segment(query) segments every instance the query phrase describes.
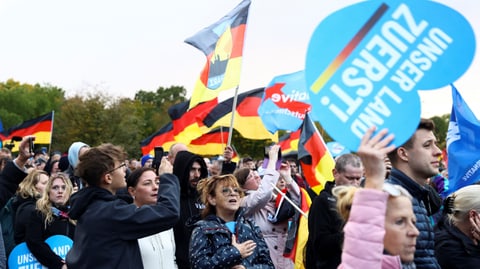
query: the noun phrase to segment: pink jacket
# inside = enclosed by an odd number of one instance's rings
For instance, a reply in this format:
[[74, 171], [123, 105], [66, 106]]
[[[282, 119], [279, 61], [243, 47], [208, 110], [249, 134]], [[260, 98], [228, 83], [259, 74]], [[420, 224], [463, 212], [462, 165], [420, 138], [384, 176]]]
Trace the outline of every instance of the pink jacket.
[[384, 249], [383, 241], [385, 233], [384, 229], [386, 208], [388, 193], [370, 189], [361, 189], [355, 193], [349, 219], [344, 228], [344, 242], [342, 256], [342, 261], [338, 268], [345, 269], [355, 268], [384, 269], [401, 269], [402, 267], [399, 256], [383, 255]]

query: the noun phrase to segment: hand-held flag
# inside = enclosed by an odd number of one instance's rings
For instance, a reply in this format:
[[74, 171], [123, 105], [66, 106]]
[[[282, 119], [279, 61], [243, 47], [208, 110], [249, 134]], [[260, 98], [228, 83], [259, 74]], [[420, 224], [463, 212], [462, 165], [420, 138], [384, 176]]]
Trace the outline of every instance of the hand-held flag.
[[[29, 135], [35, 136], [35, 144], [51, 144], [53, 125], [54, 113], [53, 111], [33, 119], [27, 120], [20, 124], [10, 128], [3, 132], [5, 141], [11, 140], [13, 136], [23, 137]], [[12, 148], [12, 152], [17, 152], [19, 143], [16, 143], [14, 147]]]
[[298, 159], [301, 165], [307, 182], [312, 189], [318, 194], [323, 188], [326, 182], [333, 180], [333, 173], [332, 171], [335, 165], [334, 160], [329, 151], [322, 137], [315, 126], [308, 113], [307, 112], [301, 128], [302, 129], [298, 147]]
[[465, 186], [473, 184], [480, 180], [480, 139], [476, 139], [476, 135], [480, 134], [480, 123], [463, 99], [455, 87], [451, 84], [452, 90], [452, 100], [453, 102], [451, 116], [447, 136], [447, 144], [449, 183], [449, 189], [447, 194], [451, 193]]
[[192, 108], [201, 102], [207, 101], [217, 97], [220, 91], [230, 89], [238, 86], [240, 78], [241, 62], [243, 50], [244, 36], [251, 0], [244, 0], [228, 14], [212, 25], [203, 29], [193, 36], [185, 40], [185, 42], [203, 51], [207, 58], [207, 61], [195, 86], [191, 99], [189, 108]]

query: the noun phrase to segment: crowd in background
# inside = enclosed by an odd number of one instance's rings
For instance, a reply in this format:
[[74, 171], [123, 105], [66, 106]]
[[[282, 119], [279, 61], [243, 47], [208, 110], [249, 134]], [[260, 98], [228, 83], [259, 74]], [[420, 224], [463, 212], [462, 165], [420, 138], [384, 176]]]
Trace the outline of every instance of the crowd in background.
[[[295, 158], [283, 159], [277, 167], [279, 145], [271, 146], [264, 160], [255, 160], [245, 155], [238, 164], [233, 161], [233, 149], [228, 145], [220, 158], [210, 158], [189, 152], [188, 145], [178, 143], [171, 146], [165, 156], [144, 155], [140, 158], [128, 158], [122, 148], [111, 144], [104, 144], [92, 147], [82, 142], [74, 142], [65, 154], [55, 151], [48, 153], [42, 150], [29, 153], [27, 137], [22, 140], [16, 157], [6, 148], [0, 149], [0, 206], [15, 212], [9, 227], [2, 222], [2, 243], [0, 247], [0, 268], [6, 268], [7, 256], [17, 244], [25, 242], [37, 261], [50, 268], [299, 268], [287, 254], [292, 238], [296, 236], [299, 213], [308, 215], [308, 235], [303, 258], [303, 268], [474, 268], [480, 261], [480, 197], [480, 185], [467, 186], [447, 196], [448, 178], [433, 131], [433, 122], [422, 119], [417, 130], [407, 142], [397, 147], [390, 145], [393, 136], [371, 128], [365, 135], [357, 152], [336, 156], [333, 177], [318, 194], [308, 190], [312, 202], [309, 212], [299, 212], [302, 199], [301, 188], [310, 189]], [[73, 246], [65, 259], [55, 254], [44, 241], [52, 235], [65, 235], [73, 240]]]

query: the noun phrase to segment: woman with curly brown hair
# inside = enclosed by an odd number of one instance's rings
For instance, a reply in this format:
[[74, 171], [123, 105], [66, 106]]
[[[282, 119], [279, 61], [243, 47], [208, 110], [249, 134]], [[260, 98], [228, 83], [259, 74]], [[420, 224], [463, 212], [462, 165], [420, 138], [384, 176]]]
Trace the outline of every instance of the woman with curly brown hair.
[[197, 186], [202, 202], [205, 204], [205, 208], [202, 212], [202, 220], [197, 222], [193, 231], [190, 243], [190, 261], [193, 269], [208, 268], [227, 268], [242, 269], [255, 267], [256, 268], [274, 268], [268, 249], [259, 228], [250, 220], [243, 217], [243, 208], [240, 208], [240, 198], [244, 195], [236, 178], [230, 174], [219, 176], [214, 176], [200, 181]]

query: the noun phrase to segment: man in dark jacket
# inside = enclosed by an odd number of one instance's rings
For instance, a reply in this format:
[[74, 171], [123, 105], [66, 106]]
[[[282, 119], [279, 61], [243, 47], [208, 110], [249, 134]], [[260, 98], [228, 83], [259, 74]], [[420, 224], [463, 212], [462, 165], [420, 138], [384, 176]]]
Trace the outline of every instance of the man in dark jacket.
[[[180, 190], [178, 180], [173, 174], [161, 174], [160, 179], [160, 185], [158, 190], [157, 201], [156, 205], [147, 205], [137, 208], [135, 204], [130, 204], [114, 196], [118, 189], [126, 188], [125, 173], [126, 168], [124, 151], [119, 147], [109, 144], [104, 144], [97, 147], [91, 148], [80, 156], [77, 171], [78, 175], [87, 182], [88, 186], [75, 193], [71, 199], [71, 208], [68, 215], [77, 221], [73, 248], [68, 252], [66, 259], [67, 266], [71, 269], [84, 268], [125, 268], [134, 269], [143, 268], [140, 251], [137, 240], [172, 228], [179, 218], [179, 194]], [[162, 166], [166, 164], [166, 159], [162, 161]]]
[[[19, 153], [17, 157], [12, 161], [7, 161], [4, 168], [0, 173], [0, 209], [3, 208], [8, 201], [14, 194], [19, 184], [27, 175], [25, 165], [30, 157], [34, 154], [29, 152], [29, 140], [30, 136], [25, 136], [22, 140], [19, 147]], [[5, 249], [5, 243], [3, 239], [2, 230], [0, 225], [0, 268], [6, 268], [7, 259]]]
[[207, 166], [202, 157], [187, 151], [179, 151], [176, 155], [173, 167], [173, 174], [175, 174], [180, 182], [180, 220], [174, 225], [174, 232], [176, 247], [176, 261], [179, 269], [190, 269], [189, 256], [189, 243], [194, 223], [200, 219], [200, 210], [204, 208], [204, 206], [200, 201], [196, 186], [199, 180], [208, 177], [208, 171]]
[[410, 139], [387, 155], [392, 163], [392, 169], [388, 180], [390, 183], [399, 185], [407, 189], [413, 197], [412, 203], [415, 215], [417, 220], [416, 225], [420, 233], [417, 239], [414, 263], [415, 262], [417, 269], [434, 268], [440, 268], [435, 256], [434, 249], [434, 232], [428, 216], [435, 212], [432, 208], [428, 190], [424, 186], [426, 183], [427, 179], [439, 173], [439, 158], [441, 155], [441, 151], [436, 144], [437, 141], [433, 133], [434, 127], [433, 121], [426, 119], [421, 119], [417, 129]]
[[343, 185], [350, 185], [359, 186], [363, 173], [363, 166], [359, 157], [353, 154], [345, 154], [338, 157], [333, 171], [334, 181], [329, 181], [317, 197], [315, 197], [310, 207], [308, 221], [309, 234], [306, 247], [306, 268], [313, 269], [331, 269], [337, 268], [341, 261], [342, 246], [343, 240], [343, 230], [342, 232], [343, 223], [338, 214], [336, 208], [336, 200], [332, 193], [333, 187]]

